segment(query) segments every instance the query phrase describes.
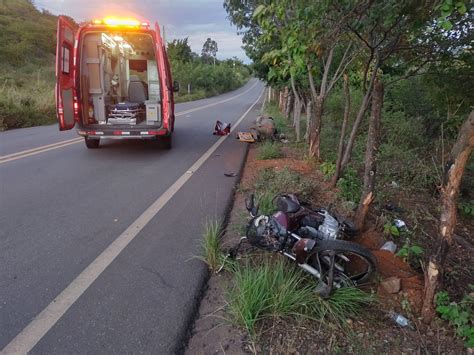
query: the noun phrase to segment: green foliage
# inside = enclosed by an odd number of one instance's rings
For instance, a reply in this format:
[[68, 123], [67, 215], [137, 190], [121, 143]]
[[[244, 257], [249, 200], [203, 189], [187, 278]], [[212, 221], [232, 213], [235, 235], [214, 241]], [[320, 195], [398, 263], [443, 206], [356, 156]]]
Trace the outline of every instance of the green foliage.
[[[225, 61], [217, 63], [215, 66], [202, 63], [199, 59], [189, 62], [178, 61], [172, 60], [171, 65], [173, 80], [180, 81], [180, 92], [175, 95], [176, 102], [180, 102], [204, 98], [216, 95], [222, 93], [234, 90], [240, 87], [250, 78], [250, 70], [238, 60], [232, 61]], [[188, 94], [188, 83], [191, 87], [191, 95]]]
[[259, 213], [265, 215], [270, 215], [276, 212], [276, 206], [274, 205], [273, 200], [275, 196], [274, 194], [268, 191], [264, 191], [264, 192], [258, 194], [257, 197], [257, 203], [259, 207]]
[[170, 62], [189, 62], [193, 60], [192, 52], [191, 48], [188, 43], [188, 37], [182, 39], [175, 39], [167, 44], [167, 52]]
[[328, 161], [321, 163], [320, 168], [321, 172], [323, 173], [326, 179], [328, 179], [335, 174], [336, 166], [334, 163]]
[[255, 335], [255, 330], [257, 323], [267, 318], [278, 317], [295, 316], [323, 321], [326, 320], [342, 326], [347, 317], [356, 315], [360, 309], [373, 301], [373, 296], [355, 288], [342, 288], [335, 291], [329, 300], [323, 300], [313, 291], [316, 285], [314, 280], [282, 258], [273, 259], [265, 258], [262, 263], [255, 265], [247, 262], [236, 267], [234, 273], [234, 284], [228, 289], [229, 312], [234, 323], [245, 328], [251, 335]]
[[461, 214], [467, 217], [474, 217], [474, 200], [469, 200], [471, 201], [461, 201], [459, 202], [457, 207]]
[[15, 72], [8, 71], [4, 72], [0, 69], [0, 130], [15, 128], [27, 127], [54, 123], [56, 119], [55, 111], [54, 90], [54, 68], [51, 67], [39, 68], [35, 65], [31, 65], [22, 68], [18, 68]]
[[56, 42], [56, 17], [46, 12], [41, 13], [36, 9], [31, 1], [23, 0], [0, 1], [0, 130], [12, 128], [28, 127], [55, 122], [54, 85], [54, 58]]
[[424, 252], [424, 249], [420, 246], [415, 244], [411, 244], [408, 238], [407, 239], [404, 244], [403, 247], [395, 254], [400, 257], [407, 262], [411, 262], [412, 263], [419, 260], [422, 256]]
[[281, 151], [280, 146], [278, 143], [270, 141], [265, 141], [265, 142], [259, 145], [259, 151], [257, 157], [257, 159], [263, 160], [274, 159], [279, 158], [283, 156]]
[[213, 58], [215, 63], [215, 60], [218, 49], [218, 46], [216, 41], [211, 39], [212, 38], [207, 38], [206, 42], [203, 45], [201, 56], [204, 62], [210, 63], [209, 58]]
[[[465, 295], [459, 303], [451, 302], [448, 293], [444, 291], [437, 293], [435, 302], [436, 304], [436, 310], [442, 319], [446, 320], [455, 326], [457, 335], [461, 338], [465, 340], [465, 346], [468, 348], [474, 348], [474, 329], [473, 316], [474, 298], [469, 295]], [[469, 285], [472, 290], [474, 285]]]
[[217, 221], [207, 221], [204, 228], [202, 243], [201, 242], [203, 254], [199, 259], [203, 260], [208, 266], [210, 270], [214, 272], [217, 271], [224, 261], [224, 257], [220, 249], [220, 241], [222, 234], [222, 229], [221, 224]]
[[55, 34], [56, 36], [56, 17], [46, 12], [42, 13], [35, 8], [32, 1], [24, 0], [0, 1], [0, 59], [1, 67], [17, 68], [26, 64], [51, 64], [54, 58], [56, 45]]
[[389, 222], [388, 221], [385, 225], [384, 223], [384, 233], [388, 235], [393, 235], [391, 236], [399, 237], [400, 236], [400, 232], [398, 228], [396, 226]]
[[298, 173], [285, 167], [284, 169], [277, 171], [272, 168], [266, 168], [261, 171], [258, 176], [255, 183], [255, 190], [259, 193], [268, 193], [274, 196], [280, 193], [293, 193], [297, 195], [302, 199], [311, 200], [316, 188], [312, 182], [312, 181]]
[[349, 167], [347, 167], [342, 178], [339, 179], [337, 186], [339, 189], [339, 195], [346, 200], [358, 203], [360, 199], [362, 188], [361, 180], [358, 176], [356, 171]]

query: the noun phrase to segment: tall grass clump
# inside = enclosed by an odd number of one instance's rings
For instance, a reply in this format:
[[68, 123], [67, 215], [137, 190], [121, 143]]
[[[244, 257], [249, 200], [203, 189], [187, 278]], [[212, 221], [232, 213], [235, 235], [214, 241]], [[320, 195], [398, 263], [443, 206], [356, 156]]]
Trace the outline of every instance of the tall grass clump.
[[[45, 124], [50, 124], [56, 121], [54, 94], [54, 81], [50, 78], [54, 78], [54, 68], [45, 68], [42, 70], [37, 68], [35, 73], [31, 73], [27, 70], [20, 71], [16, 73], [0, 74], [0, 130], [35, 126]], [[11, 77], [16, 75], [16, 78]]]
[[207, 221], [204, 226], [203, 237], [201, 247], [202, 245], [202, 254], [199, 258], [207, 264], [209, 269], [214, 272], [218, 270], [224, 261], [224, 256], [220, 248], [220, 241], [222, 234], [222, 228], [221, 224], [217, 221]]
[[275, 142], [269, 141], [265, 141], [264, 143], [259, 146], [259, 151], [257, 157], [259, 160], [263, 160], [276, 159], [282, 157], [283, 155], [280, 148], [279, 144]]
[[293, 193], [299, 195], [297, 196], [303, 199], [310, 200], [318, 187], [309, 179], [297, 172], [286, 167], [281, 170], [276, 170], [272, 168], [266, 168], [261, 171], [258, 176], [255, 183], [255, 189], [258, 195], [268, 194], [274, 196], [280, 193]]
[[233, 323], [246, 329], [250, 335], [255, 335], [257, 323], [267, 318], [292, 316], [306, 318], [321, 321], [328, 321], [340, 326], [344, 326], [345, 318], [356, 315], [363, 307], [373, 302], [373, 296], [355, 288], [342, 288], [335, 291], [329, 299], [325, 300], [321, 299], [314, 291], [317, 284], [314, 279], [281, 258], [274, 259], [265, 257], [261, 264], [256, 265], [248, 261], [234, 268], [234, 283], [228, 291], [229, 313]]

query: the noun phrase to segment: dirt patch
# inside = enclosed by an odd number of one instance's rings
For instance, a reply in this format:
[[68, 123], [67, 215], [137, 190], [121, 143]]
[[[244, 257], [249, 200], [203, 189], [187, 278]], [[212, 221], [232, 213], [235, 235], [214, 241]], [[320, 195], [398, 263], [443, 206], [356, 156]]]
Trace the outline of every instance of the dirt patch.
[[[465, 352], [461, 341], [456, 338], [453, 329], [440, 321], [434, 322], [429, 329], [421, 325], [416, 317], [421, 305], [423, 286], [423, 275], [397, 256], [380, 248], [387, 239], [376, 225], [377, 219], [372, 215], [372, 228], [352, 240], [370, 248], [378, 260], [378, 275], [368, 289], [378, 293], [378, 301], [377, 305], [361, 313], [357, 319], [348, 319], [345, 329], [315, 321], [273, 318], [260, 323], [256, 339], [250, 339], [244, 330], [231, 326], [226, 311], [226, 291], [231, 285], [230, 274], [223, 273], [211, 277], [186, 353], [195, 354], [252, 353], [278, 354], [358, 353], [377, 353], [381, 352], [390, 354], [427, 352], [460, 354]], [[234, 205], [223, 241], [223, 248], [234, 246], [245, 233], [245, 226], [248, 220], [245, 204], [245, 194], [251, 189], [261, 169], [270, 168], [277, 170], [290, 169], [310, 178], [318, 185], [316, 200], [321, 207], [336, 203], [337, 210], [348, 215], [351, 211], [341, 205], [336, 191], [331, 190], [319, 171], [304, 161], [291, 155], [291, 151], [285, 151], [286, 157], [281, 159], [261, 160], [256, 159], [257, 150], [253, 144], [249, 152], [240, 185], [236, 193]], [[395, 311], [409, 317], [413, 328], [401, 328], [388, 317], [389, 311]], [[389, 278], [398, 278], [400, 282], [400, 289], [396, 294], [388, 293], [379, 284]], [[250, 247], [245, 244], [240, 253], [245, 254]], [[396, 202], [405, 205], [401, 200]]]

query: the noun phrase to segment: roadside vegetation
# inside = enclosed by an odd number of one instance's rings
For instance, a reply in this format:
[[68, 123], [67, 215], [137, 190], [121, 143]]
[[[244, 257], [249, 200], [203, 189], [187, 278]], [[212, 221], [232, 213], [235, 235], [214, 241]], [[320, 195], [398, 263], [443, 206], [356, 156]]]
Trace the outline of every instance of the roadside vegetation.
[[[472, 202], [474, 198], [474, 162], [471, 154], [474, 147], [474, 96], [467, 83], [472, 82], [472, 3], [468, 1], [453, 1], [443, 0], [431, 3], [390, 1], [350, 1], [345, 3], [313, 1], [292, 2], [287, 0], [243, 2], [227, 1], [223, 2], [232, 23], [242, 31], [247, 54], [254, 62], [253, 68], [256, 75], [268, 84], [271, 104], [268, 111], [275, 118], [278, 113], [285, 118], [292, 133], [292, 146], [301, 148], [308, 161], [312, 161], [330, 186], [353, 212], [358, 228], [381, 232], [398, 246], [397, 256], [424, 277], [423, 291], [419, 295], [417, 305], [411, 309], [413, 317], [420, 317], [428, 327], [436, 322], [436, 293], [441, 290], [448, 293], [449, 299], [460, 304], [472, 291], [468, 286], [474, 284], [472, 264], [473, 237]], [[407, 226], [403, 233], [393, 234], [394, 219], [402, 219]], [[465, 342], [473, 328], [472, 319], [458, 334]]]
[[357, 314], [361, 309], [372, 303], [374, 299], [372, 295], [355, 288], [343, 288], [335, 291], [331, 298], [327, 300], [322, 299], [314, 293], [315, 283], [294, 265], [289, 264], [286, 260], [278, 257], [265, 257], [257, 262], [246, 260], [240, 263], [236, 268], [233, 274], [233, 282], [227, 291], [229, 302], [228, 308], [231, 319], [234, 323], [245, 328], [252, 336], [256, 336], [259, 327], [265, 319], [292, 317], [311, 319], [322, 322], [327, 321], [342, 327], [346, 325], [346, 319]]
[[[35, 7], [33, 0], [17, 0], [13, 1], [0, 1], [0, 130], [35, 126], [54, 123], [56, 119], [54, 98], [55, 70], [56, 27], [57, 17], [45, 11], [41, 12]], [[174, 79], [180, 82], [180, 92], [175, 94], [176, 102], [190, 101], [212, 96], [236, 89], [247, 82], [251, 72], [249, 68], [236, 58], [225, 60], [216, 60], [217, 48], [215, 41], [205, 42], [201, 55], [192, 52], [186, 39], [168, 42], [168, 50]]]

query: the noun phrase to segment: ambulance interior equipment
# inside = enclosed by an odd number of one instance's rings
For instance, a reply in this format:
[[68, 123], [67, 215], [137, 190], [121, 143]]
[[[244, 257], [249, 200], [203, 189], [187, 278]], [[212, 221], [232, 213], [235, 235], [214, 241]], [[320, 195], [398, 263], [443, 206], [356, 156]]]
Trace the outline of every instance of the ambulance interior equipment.
[[153, 40], [149, 34], [143, 33], [112, 31], [105, 32], [91, 31], [85, 33], [81, 44], [80, 83], [83, 106], [83, 122], [87, 125], [151, 125], [155, 126], [161, 124], [160, 85]]

